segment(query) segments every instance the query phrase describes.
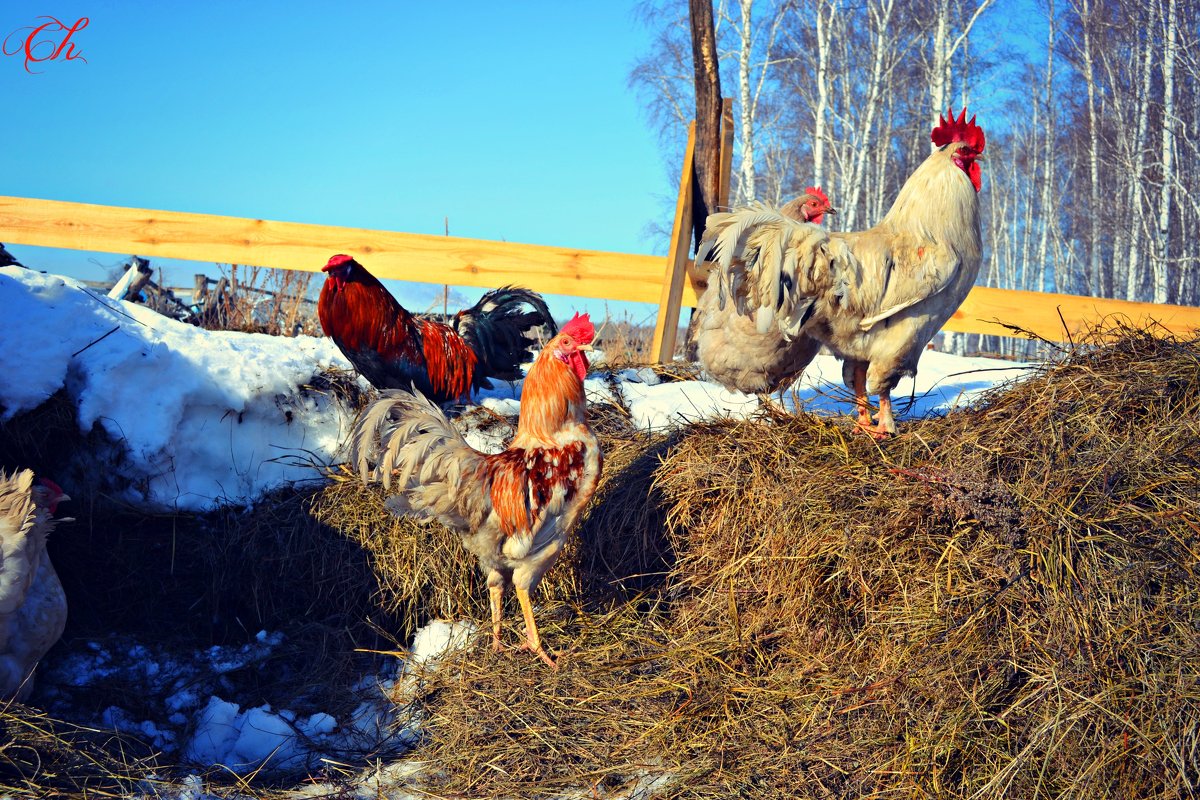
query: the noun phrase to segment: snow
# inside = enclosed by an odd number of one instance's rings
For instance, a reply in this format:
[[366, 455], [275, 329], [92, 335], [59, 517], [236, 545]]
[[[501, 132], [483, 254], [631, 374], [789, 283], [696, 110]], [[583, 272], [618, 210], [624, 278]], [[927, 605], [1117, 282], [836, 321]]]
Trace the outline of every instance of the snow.
[[72, 280], [14, 267], [0, 268], [0, 308], [4, 309], [6, 330], [22, 336], [0, 348], [0, 374], [9, 376], [0, 389], [0, 421], [36, 407], [64, 387], [77, 406], [81, 430], [97, 425], [121, 445], [124, 457], [113, 466], [126, 485], [123, 499], [134, 505], [161, 510], [207, 510], [224, 503], [247, 503], [269, 488], [316, 477], [312, 466], [300, 463], [311, 455], [327, 458], [337, 451], [351, 417], [337, 404], [320, 394], [299, 391], [323, 366], [350, 367], [330, 339], [309, 337], [283, 338], [236, 332], [210, 332], [164, 317], [141, 306], [103, 297]]
[[[121, 480], [123, 501], [146, 510], [209, 510], [225, 504], [251, 504], [271, 490], [297, 482], [321, 480], [321, 467], [339, 460], [354, 415], [334, 398], [305, 386], [327, 367], [351, 368], [329, 339], [207, 331], [159, 316], [143, 307], [102, 296], [70, 279], [9, 266], [0, 270], [0, 304], [5, 320], [0, 363], [0, 421], [36, 407], [61, 390], [76, 406], [81, 431], [101, 428], [119, 451], [109, 467]], [[305, 715], [263, 704], [245, 708], [229, 699], [228, 673], [261, 664], [284, 642], [281, 634], [265, 632], [241, 647], [214, 647], [181, 659], [148, 643], [118, 640], [91, 644], [43, 665], [39, 693], [52, 712], [77, 721], [82, 713], [73, 696], [100, 681], [116, 680], [147, 697], [166, 697], [162, 705], [139, 714], [114, 706], [87, 723], [129, 732], [198, 769], [218, 764], [243, 775], [261, 767], [318, 769], [325, 759], [340, 759], [348, 752], [399, 753], [417, 742], [421, 717], [413, 704], [424, 669], [435, 669], [443, 655], [472, 641], [477, 626], [470, 622], [436, 621], [417, 632], [407, 658], [390, 662], [356, 686], [356, 709], [340, 719], [321, 711]], [[649, 367], [604, 373], [601, 352], [585, 385], [590, 402], [623, 402], [637, 428], [653, 431], [720, 415], [739, 417], [754, 413], [761, 401], [703, 380], [664, 381]], [[896, 393], [898, 419], [945, 412], [971, 402], [998, 382], [1026, 375], [1030, 365], [926, 351], [916, 380], [903, 382]], [[842, 386], [840, 362], [822, 354], [793, 388], [775, 399], [786, 407], [833, 414], [852, 413], [851, 397]], [[495, 417], [519, 413], [522, 383], [499, 383], [478, 398], [483, 411], [464, 414], [461, 422], [472, 445], [491, 453], [503, 447], [512, 427]], [[173, 794], [163, 793], [148, 775], [145, 796], [205, 798], [203, 782], [195, 776]], [[407, 766], [388, 765], [364, 781], [362, 789], [413, 777]]]
[[[982, 357], [966, 358], [928, 350], [922, 357], [917, 378], [902, 378], [893, 394], [897, 420], [944, 413], [973, 403], [998, 382], [1019, 377], [1029, 371], [1031, 365]], [[757, 397], [727, 390], [717, 384], [705, 381], [660, 382], [656, 374], [644, 368], [638, 371], [627, 369], [619, 374], [622, 395], [632, 415], [632, 423], [640, 429], [660, 429], [719, 416], [744, 417], [757, 411], [760, 404]], [[832, 355], [819, 354], [799, 380], [783, 396], [781, 405], [790, 410], [801, 408], [814, 413], [847, 414], [852, 413], [853, 397], [842, 383], [842, 363]]]
[[[0, 348], [0, 374], [11, 377], [0, 386], [0, 421], [36, 407], [57, 391], [65, 390], [75, 404], [82, 432], [98, 426], [118, 445], [119, 454], [108, 467], [127, 503], [150, 510], [205, 511], [226, 504], [249, 504], [274, 488], [321, 478], [321, 468], [339, 459], [353, 413], [327, 394], [304, 387], [325, 368], [351, 369], [349, 364], [329, 339], [304, 336], [289, 338], [237, 332], [211, 332], [161, 316], [141, 306], [107, 298], [70, 279], [14, 267], [0, 268], [0, 307], [5, 310], [6, 331], [21, 332], [21, 340]], [[585, 385], [590, 402], [613, 402], [614, 383], [639, 429], [660, 429], [718, 415], [744, 416], [757, 410], [759, 400], [702, 380], [662, 382], [650, 368], [620, 370], [612, 383], [605, 376], [590, 376]], [[966, 359], [932, 351], [924, 354], [917, 380], [902, 382], [895, 393], [900, 418], [943, 412], [970, 402], [999, 379], [1022, 374], [1029, 366], [983, 358]], [[850, 397], [842, 387], [840, 362], [821, 354], [782, 404], [827, 413], [848, 413]], [[505, 417], [519, 412], [520, 384], [498, 383], [480, 395], [480, 405]], [[490, 432], [473, 429], [467, 435], [474, 445], [491, 453], [504, 445], [505, 426], [493, 426]]]
[[[120, 640], [108, 644], [90, 643], [83, 652], [73, 652], [55, 662], [45, 663], [39, 678], [39, 701], [59, 716], [101, 728], [133, 734], [183, 764], [201, 768], [218, 764], [243, 775], [262, 768], [270, 772], [297, 770], [318, 772], [328, 759], [344, 763], [352, 754], [400, 755], [418, 742], [421, 717], [414, 703], [426, 670], [435, 669], [446, 654], [467, 646], [479, 628], [472, 622], [434, 620], [417, 631], [406, 658], [388, 662], [376, 674], [364, 676], [353, 689], [359, 703], [341, 719], [323, 711], [302, 715], [265, 704], [245, 708], [221, 696], [233, 688], [224, 675], [239, 669], [262, 669], [284, 640], [282, 634], [260, 631], [253, 642], [240, 646], [214, 646], [183, 657], [156, 647]], [[84, 708], [89, 692], [101, 682], [119, 684], [140, 695], [144, 703], [165, 696], [153, 719], [140, 718], [127, 710], [110, 705], [91, 720]]]

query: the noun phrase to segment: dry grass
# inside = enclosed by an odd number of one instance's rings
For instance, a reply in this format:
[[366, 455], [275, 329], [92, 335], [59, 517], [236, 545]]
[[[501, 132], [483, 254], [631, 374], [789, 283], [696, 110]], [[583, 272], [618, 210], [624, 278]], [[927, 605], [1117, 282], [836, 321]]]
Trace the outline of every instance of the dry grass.
[[432, 744], [423, 755], [445, 767], [444, 793], [474, 796], [540, 796], [578, 785], [607, 790], [647, 771], [675, 774], [672, 797], [1189, 797], [1200, 787], [1200, 599], [1196, 586], [1200, 498], [1195, 442], [1200, 431], [1200, 353], [1195, 342], [1164, 342], [1134, 332], [1110, 348], [1080, 348], [1065, 362], [967, 412], [908, 425], [903, 435], [881, 446], [849, 434], [843, 422], [804, 418], [694, 425], [656, 472], [655, 489], [665, 501], [674, 564], [662, 592], [601, 611], [549, 608], [545, 639], [567, 649], [558, 675], [479, 650], [466, 654], [430, 695]]
[[218, 265], [222, 276], [203, 298], [202, 310], [195, 320], [200, 326], [210, 330], [236, 330], [294, 337], [299, 334], [321, 335], [315, 304], [307, 298], [315, 273], [302, 271], [233, 265]]
[[[616, 369], [627, 367], [640, 367], [655, 360], [652, 348], [656, 320], [654, 314], [640, 321], [635, 320], [627, 313], [624, 317], [616, 318], [607, 314], [605, 320], [598, 326], [595, 346], [604, 352], [606, 365]], [[675, 355], [682, 356], [685, 352], [684, 342], [685, 330], [682, 326], [677, 332]]]
[[[570, 549], [543, 583], [537, 618], [547, 645], [561, 657], [555, 674], [528, 657], [491, 654], [484, 637], [427, 683], [428, 743], [416, 756], [437, 765], [427, 791], [449, 797], [617, 796], [662, 775], [662, 797], [942, 797], [1183, 798], [1200, 794], [1200, 450], [1200, 344], [1128, 331], [1110, 346], [1079, 345], [1036, 377], [993, 394], [973, 409], [905, 425], [899, 437], [881, 444], [851, 434], [848, 422], [804, 416], [707, 423], [655, 438], [633, 432], [619, 407], [593, 409], [606, 451], [605, 479]], [[304, 618], [320, 620], [325, 639], [294, 673], [311, 676], [311, 690], [373, 632], [401, 641], [431, 616], [487, 618], [486, 595], [471, 560], [450, 533], [388, 518], [378, 495], [349, 480], [279, 500], [249, 517], [208, 517], [208, 550], [197, 533], [188, 563], [206, 564], [204, 603], [237, 605], [238, 613], [268, 625]], [[139, 768], [135, 757], [101, 744], [105, 757], [0, 781], [0, 792], [37, 782], [80, 797], [98, 774], [118, 783]], [[127, 533], [112, 559], [132, 558], [142, 541]], [[37, 710], [0, 711], [9, 730]]]

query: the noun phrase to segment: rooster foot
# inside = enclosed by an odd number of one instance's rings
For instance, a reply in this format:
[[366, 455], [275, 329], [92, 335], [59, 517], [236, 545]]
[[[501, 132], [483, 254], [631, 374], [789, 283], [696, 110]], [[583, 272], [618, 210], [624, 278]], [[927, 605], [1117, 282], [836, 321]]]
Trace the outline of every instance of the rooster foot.
[[536, 648], [527, 641], [522, 642], [520, 645], [505, 645], [498, 639], [493, 639], [492, 648], [493, 652], [497, 654], [507, 654], [511, 656], [514, 652], [522, 652], [527, 651], [535, 653], [545, 663], [552, 669], [557, 671], [557, 661], [547, 653], [539, 644]]
[[554, 670], [554, 672], [558, 672], [558, 662], [553, 659], [544, 648], [535, 649], [527, 642], [520, 646], [519, 650], [528, 650], [531, 652], [535, 652], [542, 661], [546, 662], [546, 666]]
[[855, 421], [855, 430], [868, 435], [877, 441], [884, 441], [892, 436], [892, 432], [887, 429], [882, 423], [872, 424], [863, 422], [861, 418]]
[[531, 651], [540, 657], [542, 661], [548, 665], [553, 671], [557, 671], [558, 665], [556, 661], [539, 644], [536, 648], [528, 642], [523, 642], [517, 649], [523, 651]]

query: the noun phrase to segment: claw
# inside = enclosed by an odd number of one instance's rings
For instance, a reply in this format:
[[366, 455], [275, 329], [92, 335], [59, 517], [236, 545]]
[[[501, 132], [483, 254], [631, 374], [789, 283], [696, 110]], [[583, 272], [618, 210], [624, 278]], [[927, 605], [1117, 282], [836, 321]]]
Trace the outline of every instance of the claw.
[[529, 651], [534, 653], [540, 657], [542, 661], [548, 665], [553, 671], [557, 671], [558, 666], [556, 660], [549, 655], [540, 645], [535, 648], [527, 641], [521, 644], [518, 649], [524, 651]]
[[868, 435], [877, 441], [883, 441], [891, 437], [892, 433], [883, 426], [882, 423], [876, 424], [864, 423], [860, 417], [855, 424], [855, 430]]

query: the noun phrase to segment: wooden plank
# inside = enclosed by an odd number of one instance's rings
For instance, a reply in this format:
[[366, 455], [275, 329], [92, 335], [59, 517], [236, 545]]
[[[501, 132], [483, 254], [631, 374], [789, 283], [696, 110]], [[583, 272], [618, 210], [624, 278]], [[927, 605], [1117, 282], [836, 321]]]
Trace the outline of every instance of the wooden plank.
[[719, 184], [718, 185], [717, 210], [730, 210], [731, 178], [731, 170], [733, 155], [734, 132], [733, 119], [733, 98], [723, 98], [722, 117]]
[[661, 286], [659, 310], [650, 354], [657, 364], [673, 360], [681, 307], [683, 301], [688, 258], [692, 236], [692, 214], [696, 125], [694, 121], [689, 127], [688, 138], [684, 156], [671, 242]]
[[[1124, 320], [1140, 328], [1155, 320], [1171, 333], [1186, 334], [1200, 328], [1200, 308], [1165, 304], [1141, 303], [1121, 300], [1019, 290], [1006, 290], [988, 287], [974, 287], [960, 307], [944, 325], [943, 330], [970, 333], [1010, 335], [997, 321], [1018, 326], [1051, 341], [1065, 341], [1083, 332], [1088, 325], [1106, 321]], [[1067, 331], [1063, 326], [1063, 319], [1067, 324]]]
[[319, 271], [333, 253], [347, 253], [359, 258], [379, 278], [488, 288], [511, 283], [548, 293], [650, 303], [660, 301], [663, 257], [376, 230], [0, 196], [0, 242], [311, 271]]
[[[719, 185], [718, 189], [717, 210], [728, 210], [732, 208], [730, 199], [731, 193], [731, 171], [734, 147], [733, 106], [733, 98], [723, 98]], [[687, 264], [688, 286], [687, 295], [698, 295], [706, 288], [707, 282], [709, 261], [697, 266], [694, 260], [689, 260]], [[686, 297], [683, 304], [694, 308], [697, 300]]]

